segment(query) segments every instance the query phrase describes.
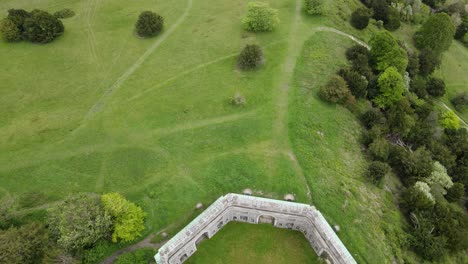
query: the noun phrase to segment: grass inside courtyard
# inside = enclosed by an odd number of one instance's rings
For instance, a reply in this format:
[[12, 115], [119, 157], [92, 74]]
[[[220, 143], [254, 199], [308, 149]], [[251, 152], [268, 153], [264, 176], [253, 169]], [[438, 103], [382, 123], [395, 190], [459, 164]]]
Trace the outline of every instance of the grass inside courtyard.
[[263, 224], [255, 225], [234, 222], [227, 225], [212, 238], [204, 241], [198, 245], [196, 253], [188, 259], [186, 263], [197, 264], [210, 263], [214, 264], [231, 263], [240, 263], [251, 264], [258, 263], [281, 264], [306, 264], [323, 263], [319, 259], [302, 233], [295, 231], [284, 229], [279, 229], [272, 226]]

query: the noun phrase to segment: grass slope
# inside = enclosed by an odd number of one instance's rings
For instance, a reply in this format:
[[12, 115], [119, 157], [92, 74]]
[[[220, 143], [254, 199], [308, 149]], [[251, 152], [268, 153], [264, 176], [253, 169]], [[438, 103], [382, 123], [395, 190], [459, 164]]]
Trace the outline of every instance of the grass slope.
[[282, 229], [278, 229], [268, 225], [253, 225], [242, 223], [230, 223], [212, 238], [199, 244], [197, 251], [186, 263], [196, 264], [209, 263], [215, 264], [228, 263], [249, 263], [294, 264], [307, 263], [309, 264], [320, 263], [317, 256], [301, 232]]

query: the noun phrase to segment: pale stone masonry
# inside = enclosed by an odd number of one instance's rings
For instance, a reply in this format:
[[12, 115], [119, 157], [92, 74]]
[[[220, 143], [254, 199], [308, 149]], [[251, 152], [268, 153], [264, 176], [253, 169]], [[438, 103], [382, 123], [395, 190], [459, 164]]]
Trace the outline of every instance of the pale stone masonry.
[[159, 250], [155, 257], [157, 264], [179, 264], [184, 262], [188, 258], [195, 253], [198, 244], [205, 239], [209, 239], [219, 231], [223, 226], [232, 221], [244, 222], [254, 224], [263, 223], [267, 223], [279, 228], [285, 228], [299, 231], [303, 233], [316, 253], [321, 257], [325, 258], [327, 262], [336, 264], [355, 263], [356, 262], [319, 211], [313, 206], [305, 204], [250, 196], [230, 193], [218, 199], [202, 213], [164, 245]]

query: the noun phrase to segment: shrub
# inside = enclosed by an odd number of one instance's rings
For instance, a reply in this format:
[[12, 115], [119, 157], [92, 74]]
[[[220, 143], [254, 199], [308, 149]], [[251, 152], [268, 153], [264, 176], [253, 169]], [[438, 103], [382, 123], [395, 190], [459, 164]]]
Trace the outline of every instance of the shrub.
[[464, 36], [468, 33], [468, 14], [467, 14], [462, 17], [462, 21], [460, 25], [457, 26], [456, 31], [454, 37], [455, 39], [459, 40], [463, 40]]
[[355, 60], [361, 55], [368, 57], [369, 55], [369, 50], [365, 47], [361, 45], [357, 44], [354, 45], [346, 50], [346, 58], [351, 61]]
[[414, 111], [411, 107], [409, 102], [407, 98], [403, 97], [402, 99], [397, 102], [388, 109], [386, 113], [388, 124], [392, 133], [401, 137], [406, 137], [415, 125]]
[[369, 151], [372, 156], [374, 160], [383, 161], [387, 161], [390, 153], [390, 145], [388, 141], [384, 138], [379, 138], [375, 140], [369, 145]]
[[391, 152], [390, 159], [393, 169], [398, 172], [400, 177], [404, 180], [406, 184], [410, 184], [416, 181], [421, 180], [428, 178], [431, 174], [433, 169], [433, 161], [430, 152], [424, 147], [420, 147], [413, 152], [407, 152], [404, 148], [398, 147], [394, 147]]
[[369, 129], [370, 128], [374, 126], [374, 125], [381, 124], [385, 123], [385, 118], [380, 110], [380, 109], [371, 107], [360, 116], [360, 119], [364, 126]]
[[320, 97], [324, 100], [328, 102], [335, 103], [344, 103], [351, 95], [346, 83], [342, 77], [335, 75], [336, 76], [332, 76], [328, 83], [320, 89], [319, 94]]
[[263, 53], [259, 45], [251, 44], [253, 45], [246, 45], [241, 52], [238, 58], [238, 59], [237, 63], [239, 68], [243, 70], [250, 70], [258, 68], [263, 62], [264, 61], [263, 57]]
[[432, 154], [433, 159], [439, 161], [443, 166], [449, 170], [451, 170], [456, 164], [456, 157], [450, 150], [450, 149], [439, 141], [432, 141], [430, 145], [430, 150]]
[[427, 87], [427, 83], [426, 79], [425, 79], [420, 76], [416, 76], [412, 81], [410, 85], [410, 91], [414, 92], [418, 97], [423, 99], [427, 98], [428, 94], [426, 89]]
[[387, 22], [389, 13], [390, 13], [390, 7], [386, 1], [384, 0], [373, 0], [371, 4], [371, 6], [373, 10], [373, 16], [375, 20], [379, 21], [379, 20], [385, 23]]
[[427, 84], [427, 88], [426, 89], [429, 95], [436, 97], [440, 97], [444, 95], [445, 93], [445, 83], [442, 79], [434, 77], [431, 77], [428, 82]]
[[448, 50], [452, 42], [455, 33], [455, 29], [453, 25], [449, 16], [445, 13], [438, 13], [429, 17], [429, 18], [422, 26], [419, 31], [416, 32], [414, 37], [416, 45], [419, 49], [423, 49], [427, 48], [430, 49], [437, 54], [440, 54], [444, 51]]
[[390, 31], [394, 31], [400, 28], [401, 23], [400, 22], [400, 13], [394, 8], [390, 8], [390, 9], [389, 13], [387, 17], [387, 21], [384, 24], [385, 29], [389, 30]]
[[371, 179], [373, 183], [377, 183], [376, 184], [380, 183], [385, 176], [390, 170], [390, 166], [386, 163], [378, 161], [374, 161], [369, 164], [369, 166], [367, 172], [367, 177]]
[[52, 15], [44, 11], [40, 10], [33, 10], [30, 17], [25, 19], [24, 26], [24, 35], [27, 40], [34, 43], [48, 43], [52, 41], [56, 38], [63, 34], [64, 30], [63, 23], [58, 19]]
[[144, 219], [146, 215], [141, 208], [125, 199], [123, 196], [117, 193], [108, 193], [101, 196], [102, 203], [105, 209], [112, 217], [114, 221], [114, 230], [112, 236], [112, 241], [116, 243], [119, 239], [126, 242], [132, 241], [138, 237], [144, 229]]
[[12, 227], [5, 231], [0, 231], [0, 259], [1, 263], [18, 263], [27, 264], [40, 263], [47, 248], [48, 242], [48, 234], [46, 229], [41, 224], [35, 223], [31, 223], [26, 225], [25, 225], [18, 228]]
[[52, 233], [57, 240], [57, 243], [66, 250], [73, 253], [79, 253], [85, 248], [93, 246], [99, 240], [105, 237], [110, 233], [112, 225], [111, 216], [106, 212], [101, 204], [99, 197], [95, 195], [87, 194], [82, 193], [74, 196], [70, 196], [63, 202], [57, 206], [49, 209], [49, 226]]
[[465, 92], [463, 92], [456, 95], [456, 96], [451, 99], [451, 102], [458, 111], [462, 112], [467, 108], [468, 104], [468, 94]]
[[0, 23], [0, 32], [4, 40], [8, 42], [12, 42], [21, 40], [21, 32], [19, 28], [17, 26], [11, 19], [7, 18], [4, 18]]
[[358, 8], [352, 13], [351, 18], [351, 25], [357, 29], [361, 30], [366, 28], [368, 26], [370, 18], [372, 15], [372, 11], [366, 8]]
[[143, 248], [127, 253], [123, 254], [117, 258], [117, 260], [113, 263], [118, 264], [146, 264], [154, 262], [153, 258], [155, 253], [153, 249], [147, 248]]
[[402, 199], [402, 207], [406, 208], [407, 210], [411, 211], [415, 209], [422, 210], [427, 209], [431, 207], [435, 204], [435, 200], [433, 196], [430, 191], [430, 188], [428, 184], [424, 182], [418, 181], [414, 185], [403, 192]]
[[25, 10], [21, 9], [10, 9], [9, 11], [8, 9], [8, 14], [7, 18], [11, 20], [18, 28], [21, 32], [22, 34], [24, 31], [24, 24], [26, 19], [31, 17], [31, 14]]
[[59, 19], [64, 19], [69, 18], [75, 16], [75, 12], [73, 10], [66, 8], [64, 8], [54, 13], [53, 16]]
[[409, 74], [411, 78], [414, 78], [419, 72], [420, 64], [418, 55], [414, 53], [410, 54], [408, 54], [408, 64], [406, 70]]
[[452, 187], [449, 189], [448, 189], [446, 197], [447, 201], [452, 202], [457, 202], [463, 197], [464, 193], [464, 185], [461, 183], [454, 183]]
[[395, 38], [387, 31], [382, 31], [384, 32], [375, 33], [372, 37], [369, 43], [371, 47], [370, 54], [371, 63], [375, 69], [379, 71], [383, 71], [390, 67], [395, 67], [401, 75], [405, 72], [408, 62], [407, 55], [406, 51], [402, 48], [399, 45]]
[[403, 96], [404, 88], [403, 83], [403, 79], [395, 67], [388, 67], [378, 78], [379, 95], [373, 99], [377, 106], [381, 108], [387, 108], [393, 105], [400, 100]]
[[440, 122], [441, 126], [447, 129], [458, 129], [460, 126], [460, 122], [458, 118], [454, 112], [452, 111], [446, 111], [441, 115]]
[[453, 185], [453, 183], [451, 177], [447, 174], [447, 170], [446, 169], [443, 165], [436, 161], [435, 161], [433, 165], [433, 170], [430, 176], [427, 180], [428, 183], [432, 185], [433, 184], [438, 184], [444, 188], [446, 189], [450, 189]]
[[439, 55], [430, 49], [423, 49], [420, 54], [419, 57], [420, 66], [419, 70], [421, 75], [426, 76], [427, 76], [433, 73], [436, 68], [441, 64], [441, 60]]
[[413, 249], [417, 253], [425, 259], [430, 260], [437, 260], [443, 257], [446, 252], [445, 248], [447, 239], [442, 236], [436, 236], [434, 233], [434, 226], [429, 218], [421, 217], [417, 217], [417, 221], [416, 221], [415, 226], [411, 231], [411, 235], [410, 244]]
[[151, 11], [143, 11], [139, 16], [135, 26], [137, 34], [141, 37], [152, 37], [156, 35], [162, 30], [164, 23], [164, 18], [156, 13]]
[[340, 70], [339, 75], [343, 77], [347, 83], [350, 90], [353, 95], [358, 98], [365, 98], [367, 92], [367, 88], [368, 82], [366, 78], [360, 74], [352, 70], [345, 69], [341, 69], [343, 70]]
[[248, 5], [247, 15], [243, 18], [242, 22], [245, 29], [249, 31], [257, 32], [268, 31], [272, 31], [276, 26], [279, 22], [278, 13], [276, 9], [270, 8], [267, 3], [259, 2], [249, 2]]
[[305, 9], [308, 14], [313, 15], [319, 15], [323, 14], [324, 10], [324, 0], [304, 0], [305, 2]]

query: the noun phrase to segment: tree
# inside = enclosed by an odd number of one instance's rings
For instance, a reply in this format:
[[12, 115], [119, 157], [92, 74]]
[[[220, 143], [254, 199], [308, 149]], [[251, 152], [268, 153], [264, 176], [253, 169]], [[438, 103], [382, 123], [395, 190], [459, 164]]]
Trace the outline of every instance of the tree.
[[365, 47], [361, 45], [357, 44], [355, 44], [346, 50], [345, 54], [347, 59], [351, 61], [355, 60], [361, 55], [366, 56], [364, 57], [369, 57], [369, 50]]
[[143, 11], [139, 16], [137, 21], [135, 25], [135, 27], [137, 34], [141, 37], [153, 37], [160, 33], [163, 28], [164, 22], [164, 18], [158, 14], [154, 12], [150, 11]]
[[414, 251], [420, 255], [425, 259], [430, 260], [437, 260], [444, 256], [446, 251], [445, 248], [447, 239], [442, 236], [438, 236], [434, 235], [434, 225], [429, 217], [423, 217], [420, 213], [416, 218], [416, 214], [411, 214], [414, 218], [414, 227], [411, 231], [411, 235], [410, 244]]
[[28, 41], [36, 43], [48, 43], [52, 41], [56, 38], [63, 34], [64, 30], [63, 23], [58, 19], [52, 15], [44, 11], [35, 9], [30, 13], [30, 17], [25, 19], [23, 26], [24, 26], [24, 36]]
[[369, 166], [367, 172], [367, 176], [376, 184], [380, 183], [385, 176], [390, 170], [390, 166], [386, 163], [378, 161], [374, 161], [369, 164]]
[[432, 185], [433, 184], [438, 184], [442, 186], [442, 187], [446, 189], [450, 189], [453, 185], [452, 179], [451, 178], [447, 173], [447, 171], [445, 167], [437, 161], [435, 161], [433, 165], [433, 170], [430, 176], [427, 180], [428, 183]]
[[28, 12], [22, 9], [9, 9], [7, 18], [13, 22], [17, 27], [22, 34], [25, 31], [24, 24], [26, 20], [26, 19], [31, 17], [31, 14]]
[[237, 63], [239, 68], [243, 70], [250, 70], [258, 68], [263, 62], [264, 61], [263, 57], [263, 53], [259, 45], [251, 44], [253, 45], [246, 45], [241, 52], [238, 58], [238, 59]]
[[434, 97], [442, 97], [445, 93], [445, 83], [442, 79], [434, 77], [432, 77], [428, 80], [426, 91], [427, 89], [428, 94]]
[[388, 141], [384, 138], [381, 137], [376, 139], [369, 145], [369, 151], [372, 156], [374, 160], [383, 161], [383, 162], [387, 161], [390, 153], [390, 145]]
[[461, 24], [457, 26], [456, 31], [454, 37], [455, 39], [459, 40], [463, 40], [463, 38], [468, 32], [468, 14], [465, 14], [462, 18], [462, 22]]
[[367, 129], [369, 129], [375, 125], [385, 123], [385, 118], [380, 110], [381, 109], [371, 107], [363, 113], [360, 117], [361, 122], [362, 122]]
[[101, 204], [98, 196], [96, 195], [82, 193], [77, 195], [67, 197], [66, 200], [57, 206], [49, 209], [49, 225], [52, 233], [58, 241], [56, 242], [66, 250], [73, 253], [78, 253], [85, 248], [93, 246], [97, 241], [108, 236], [111, 230], [112, 224], [111, 216], [106, 212]]
[[424, 182], [418, 181], [414, 185], [403, 192], [402, 199], [402, 207], [410, 211], [415, 209], [422, 210], [430, 208], [435, 204], [435, 200], [433, 196], [430, 191], [430, 188], [428, 184]]
[[415, 41], [416, 45], [419, 49], [423, 49], [427, 48], [430, 49], [437, 54], [440, 54], [445, 51], [450, 47], [455, 31], [454, 25], [453, 25], [449, 16], [445, 13], [438, 13], [429, 17], [429, 18], [422, 26], [419, 31], [415, 33]]
[[408, 54], [408, 64], [406, 70], [409, 74], [411, 78], [414, 78], [419, 72], [420, 64], [418, 55], [414, 53], [410, 53], [412, 54]]
[[385, 0], [373, 0], [371, 4], [371, 8], [373, 9], [373, 15], [374, 19], [378, 21], [379, 20], [384, 22], [385, 23], [387, 22], [389, 13], [390, 13], [390, 7], [388, 4]]
[[243, 18], [242, 22], [245, 30], [256, 32], [268, 31], [272, 31], [276, 27], [279, 22], [278, 13], [276, 9], [270, 8], [267, 3], [259, 2], [249, 2], [247, 8], [248, 8], [246, 17]]
[[141, 208], [125, 199], [123, 196], [117, 193], [107, 193], [109, 194], [102, 195], [101, 199], [105, 209], [112, 217], [114, 222], [114, 230], [112, 236], [112, 241], [116, 242], [120, 240], [128, 242], [128, 241], [132, 241], [139, 236], [144, 229], [144, 219], [146, 215]]
[[447, 111], [443, 113], [442, 113], [440, 121], [441, 126], [448, 129], [458, 129], [460, 126], [460, 122], [458, 118], [454, 112], [452, 111]]
[[400, 12], [394, 8], [391, 7], [389, 13], [387, 17], [387, 21], [384, 24], [385, 29], [389, 30], [390, 31], [394, 31], [401, 27], [400, 18]]
[[436, 68], [441, 64], [441, 60], [440, 55], [436, 53], [433, 50], [426, 48], [421, 51], [419, 58], [420, 66], [419, 70], [420, 74], [424, 76], [427, 76], [433, 73]]
[[456, 157], [447, 146], [443, 144], [439, 141], [432, 141], [430, 145], [429, 145], [433, 160], [435, 160], [441, 163], [447, 170], [451, 170], [456, 164]]
[[351, 92], [355, 97], [360, 98], [365, 98], [367, 92], [367, 88], [368, 82], [364, 76], [355, 71], [346, 69], [341, 69], [339, 73], [339, 75], [343, 77], [348, 85], [349, 88]]
[[403, 74], [405, 71], [408, 63], [407, 54], [405, 50], [399, 46], [397, 42], [389, 32], [384, 31], [374, 34], [369, 43], [371, 47], [370, 56], [371, 62], [374, 68], [379, 71], [383, 71], [390, 67], [395, 67], [400, 74]]
[[458, 94], [450, 100], [451, 102], [458, 111], [462, 112], [467, 108], [468, 104], [468, 95], [466, 92], [462, 92]]
[[21, 40], [21, 32], [19, 28], [17, 26], [11, 19], [7, 18], [4, 18], [0, 23], [0, 32], [4, 40], [8, 42], [12, 42]]
[[372, 15], [372, 11], [366, 8], [358, 8], [352, 13], [351, 18], [351, 22], [350, 20], [351, 25], [357, 29], [361, 30], [366, 28], [368, 26], [370, 18]]
[[48, 242], [48, 234], [46, 229], [41, 224], [34, 222], [17, 228], [12, 227], [5, 231], [0, 231], [0, 263], [18, 264], [41, 263], [41, 261], [47, 248]]
[[389, 127], [391, 132], [401, 137], [407, 136], [415, 125], [414, 111], [411, 107], [410, 104], [406, 98], [403, 98], [397, 102], [388, 109], [386, 114], [388, 122]]
[[424, 99], [428, 97], [427, 88], [427, 83], [426, 79], [418, 75], [414, 78], [413, 79], [410, 85], [410, 91], [414, 92], [418, 97]]
[[446, 199], [450, 202], [456, 202], [460, 200], [463, 197], [464, 193], [464, 185], [461, 183], [454, 183], [452, 187], [447, 191]]
[[305, 2], [305, 9], [308, 14], [313, 15], [319, 15], [323, 14], [324, 10], [324, 0], [304, 0]]
[[400, 100], [403, 96], [404, 88], [403, 81], [402, 77], [395, 67], [388, 67], [378, 78], [379, 95], [373, 99], [377, 106], [381, 108], [387, 108], [393, 105]]
[[431, 175], [433, 168], [433, 161], [430, 152], [424, 147], [420, 147], [413, 152], [408, 152], [403, 149], [398, 147], [393, 149], [390, 156], [390, 159], [393, 169], [398, 172], [400, 177], [404, 180], [406, 184], [410, 184], [417, 181], [421, 181], [427, 178]]
[[344, 103], [351, 95], [346, 83], [342, 77], [335, 75], [334, 75], [325, 86], [322, 86], [319, 92], [319, 96], [324, 100], [328, 102], [335, 103]]

